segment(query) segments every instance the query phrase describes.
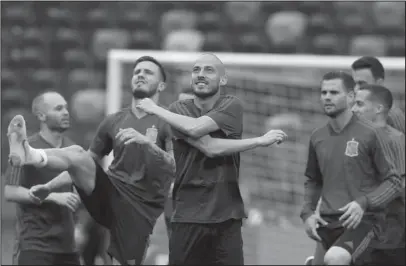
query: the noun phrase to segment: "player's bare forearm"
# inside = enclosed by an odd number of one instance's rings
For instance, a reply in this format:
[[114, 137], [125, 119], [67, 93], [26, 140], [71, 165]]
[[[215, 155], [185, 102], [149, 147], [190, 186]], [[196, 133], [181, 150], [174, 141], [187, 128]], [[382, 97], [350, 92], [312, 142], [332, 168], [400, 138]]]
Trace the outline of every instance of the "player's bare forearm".
[[372, 210], [378, 208], [384, 207], [394, 199], [401, 195], [403, 188], [402, 181], [403, 183], [401, 176], [393, 175], [380, 184], [375, 190], [356, 200], [365, 210], [368, 209]]
[[40, 203], [33, 200], [29, 193], [29, 189], [26, 188], [21, 186], [9, 185], [5, 185], [4, 192], [4, 196], [7, 202], [8, 201], [23, 204], [34, 204], [38, 205]]
[[72, 184], [72, 180], [68, 172], [66, 171], [65, 171], [60, 174], [47, 183], [47, 185], [51, 191]]
[[189, 136], [196, 139], [208, 134], [209, 133], [215, 131], [219, 129], [218, 125], [208, 116], [204, 116], [197, 118], [182, 115], [174, 113], [161, 107], [157, 107], [155, 113], [158, 116], [169, 124], [176, 129]]
[[167, 166], [175, 172], [176, 166], [173, 154], [173, 151], [169, 151], [167, 152], [158, 147], [155, 143], [150, 143], [147, 145], [147, 149], [149, 153], [152, 157], [149, 159], [154, 161], [159, 165], [162, 163]]
[[202, 152], [209, 157], [213, 157], [229, 155], [241, 152], [259, 147], [261, 143], [259, 138], [237, 139], [230, 139], [212, 138], [208, 135], [205, 136], [198, 139], [194, 139], [190, 138], [186, 139], [187, 142], [198, 149]]
[[304, 188], [304, 205], [301, 212], [300, 216], [304, 222], [310, 216], [315, 213], [319, 200], [321, 196], [322, 188], [322, 183], [316, 180], [308, 178], [305, 183]]

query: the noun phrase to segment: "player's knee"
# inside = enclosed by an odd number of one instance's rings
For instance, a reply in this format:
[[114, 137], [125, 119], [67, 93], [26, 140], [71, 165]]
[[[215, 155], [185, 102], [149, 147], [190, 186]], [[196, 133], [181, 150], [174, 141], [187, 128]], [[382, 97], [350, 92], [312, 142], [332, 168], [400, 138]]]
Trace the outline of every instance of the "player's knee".
[[65, 153], [72, 167], [79, 163], [82, 164], [86, 162], [86, 158], [88, 155], [86, 151], [81, 146], [77, 145], [73, 145], [66, 148], [66, 153]]
[[333, 245], [326, 253], [324, 257], [324, 265], [350, 265], [351, 263], [351, 254], [345, 249], [340, 247], [334, 246]]

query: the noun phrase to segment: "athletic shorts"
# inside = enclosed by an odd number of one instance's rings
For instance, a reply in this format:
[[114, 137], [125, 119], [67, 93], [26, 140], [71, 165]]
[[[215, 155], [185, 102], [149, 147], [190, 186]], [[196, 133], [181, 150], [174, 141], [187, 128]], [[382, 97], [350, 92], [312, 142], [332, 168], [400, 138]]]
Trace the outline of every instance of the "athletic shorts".
[[373, 223], [367, 219], [363, 219], [360, 223], [357, 228], [353, 229], [347, 229], [338, 224], [340, 222], [334, 222], [330, 223], [326, 226], [320, 226], [317, 230], [318, 234], [322, 240], [323, 247], [327, 250], [334, 246], [340, 247], [346, 249], [352, 256], [352, 260], [354, 261], [365, 252], [368, 246], [375, 235]]
[[172, 223], [172, 230], [169, 242], [169, 265], [244, 265], [243, 248], [243, 242], [241, 229], [243, 221], [231, 219], [222, 223], [210, 224], [184, 223]]
[[109, 229], [111, 238], [111, 241], [108, 253], [122, 264], [141, 264], [148, 248], [150, 234], [152, 233], [153, 227], [139, 211], [140, 202], [130, 201], [129, 197], [125, 197], [124, 192], [117, 189], [113, 182], [120, 182], [108, 177], [107, 173], [103, 170], [99, 164], [95, 162], [96, 166], [96, 178], [95, 187], [90, 195], [86, 195], [86, 193], [78, 187], [76, 188], [84, 205], [87, 209], [89, 213], [97, 223]]
[[34, 250], [21, 250], [18, 255], [17, 261], [19, 265], [80, 265], [79, 255], [75, 253], [53, 253]]

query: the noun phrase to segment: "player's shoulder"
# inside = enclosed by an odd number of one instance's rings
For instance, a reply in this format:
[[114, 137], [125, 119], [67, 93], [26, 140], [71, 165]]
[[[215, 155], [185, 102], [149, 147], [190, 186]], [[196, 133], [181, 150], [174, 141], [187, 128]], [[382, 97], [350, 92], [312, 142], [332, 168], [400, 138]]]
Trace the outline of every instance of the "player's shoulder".
[[106, 116], [103, 121], [105, 123], [112, 123], [116, 122], [121, 119], [121, 118], [125, 116], [130, 112], [131, 112], [131, 107], [125, 107], [117, 111], [106, 115]]
[[67, 136], [64, 136], [63, 139], [63, 145], [66, 147], [74, 145], [76, 145], [76, 144], [72, 139]]
[[386, 140], [390, 141], [391, 137], [388, 133], [387, 128], [385, 127], [379, 126], [368, 120], [361, 118], [357, 117], [357, 120], [354, 122], [359, 126], [355, 129], [361, 133], [358, 135], [362, 136], [366, 140], [380, 140], [378, 141]]
[[329, 130], [328, 129], [328, 123], [324, 123], [324, 124], [320, 126], [315, 128], [311, 133], [310, 138], [311, 141], [315, 141], [327, 135], [328, 135]]
[[228, 105], [232, 104], [234, 105], [243, 106], [243, 101], [239, 99], [239, 98], [234, 95], [225, 94], [220, 96], [220, 105]]
[[182, 113], [181, 110], [181, 109], [185, 108], [187, 109], [191, 107], [194, 103], [193, 104], [193, 99], [179, 99], [181, 100], [177, 100], [170, 104], [168, 108], [170, 111], [178, 113]]

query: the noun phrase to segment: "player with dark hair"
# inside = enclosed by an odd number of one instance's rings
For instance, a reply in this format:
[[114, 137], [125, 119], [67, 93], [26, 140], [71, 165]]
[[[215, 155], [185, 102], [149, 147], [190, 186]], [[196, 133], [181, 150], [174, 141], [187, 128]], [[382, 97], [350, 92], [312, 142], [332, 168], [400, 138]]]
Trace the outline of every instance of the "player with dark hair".
[[[362, 255], [374, 235], [375, 227], [381, 225], [385, 216], [384, 207], [402, 194], [402, 183], [398, 168], [395, 167], [390, 149], [394, 143], [382, 128], [376, 127], [371, 123], [359, 118], [352, 113], [350, 104], [354, 99], [354, 90], [355, 83], [351, 75], [341, 71], [328, 73], [322, 78], [321, 89], [321, 101], [325, 114], [331, 119], [326, 125], [314, 131], [310, 139], [308, 159], [305, 174], [307, 178], [305, 185], [305, 202], [300, 216], [305, 223], [307, 236], [322, 243], [325, 253], [323, 261], [318, 263], [326, 265], [349, 265]], [[320, 196], [321, 200], [319, 213], [315, 212]]]
[[[360, 86], [366, 84], [379, 85], [383, 85], [385, 78], [385, 70], [382, 64], [376, 57], [365, 56], [360, 58], [353, 62], [351, 66], [352, 70], [352, 75], [356, 83], [355, 90], [356, 92]], [[388, 115], [388, 123], [389, 125], [405, 134], [405, 115], [403, 111], [397, 107], [393, 106], [390, 111]]]
[[[17, 203], [17, 231], [17, 254], [14, 263], [18, 265], [80, 265], [78, 255], [75, 250], [74, 233], [75, 226], [73, 213], [80, 203], [80, 199], [72, 190], [69, 184], [50, 194], [41, 202], [30, 195], [29, 191], [32, 186], [45, 183], [53, 179], [67, 174], [60, 171], [53, 171], [49, 169], [40, 169], [27, 165], [22, 167], [10, 165], [6, 174], [6, 184], [4, 190], [6, 200]], [[33, 100], [32, 107], [33, 112], [40, 122], [40, 131], [31, 136], [27, 140], [32, 147], [39, 148], [67, 147], [75, 144], [63, 134], [70, 127], [69, 114], [66, 100], [58, 93], [50, 91], [39, 95]]]
[[[162, 214], [170, 183], [173, 178], [175, 167], [172, 151], [172, 140], [169, 126], [157, 116], [148, 114], [136, 107], [142, 98], [150, 97], [152, 101], [157, 102], [160, 94], [166, 87], [166, 77], [163, 67], [154, 58], [145, 56], [135, 62], [131, 83], [133, 96], [132, 105], [106, 117], [99, 127], [88, 152], [77, 146], [59, 149], [36, 149], [30, 146], [25, 140], [25, 122], [22, 116], [16, 116], [9, 125], [10, 159], [14, 165], [30, 165], [67, 171], [71, 177], [64, 182], [73, 182], [85, 206], [94, 219], [100, 224], [109, 229], [111, 237], [108, 253], [121, 264], [128, 265], [141, 264], [147, 249], [149, 238], [158, 217]], [[41, 199], [61, 184], [52, 181], [47, 184], [30, 189], [33, 195]], [[107, 172], [102, 169], [99, 161], [113, 150], [114, 158]]]
[[243, 128], [243, 109], [241, 101], [234, 96], [221, 94], [221, 87], [227, 84], [227, 77], [223, 63], [214, 54], [205, 54], [198, 58], [193, 67], [191, 79], [194, 97], [190, 99], [180, 100], [172, 104], [169, 111], [158, 106], [148, 99], [141, 100], [139, 107], [149, 113], [156, 114], [172, 126], [174, 137], [174, 151], [177, 168], [173, 192], [173, 200], [172, 229], [169, 246], [169, 265], [193, 265], [197, 264], [214, 265], [244, 265], [242, 236], [241, 232], [242, 220], [245, 216], [243, 202], [239, 187], [239, 180], [240, 152], [262, 146], [268, 146], [286, 139], [286, 134], [279, 130], [272, 130], [260, 137], [249, 139], [241, 139]]
[[[385, 87], [378, 85], [362, 85], [356, 93], [355, 103], [352, 109], [355, 114], [363, 118], [373, 122], [377, 126], [383, 128], [389, 138], [393, 140], [391, 149], [392, 155], [392, 159], [401, 174], [404, 184], [405, 176], [405, 135], [401, 132], [393, 128], [387, 124], [388, 113], [392, 106], [393, 100], [391, 92]], [[361, 260], [363, 265], [405, 265], [405, 256], [404, 252], [405, 244], [405, 194], [403, 189], [402, 195], [398, 197], [386, 207], [386, 214], [385, 225], [380, 235], [372, 241], [365, 256]]]

